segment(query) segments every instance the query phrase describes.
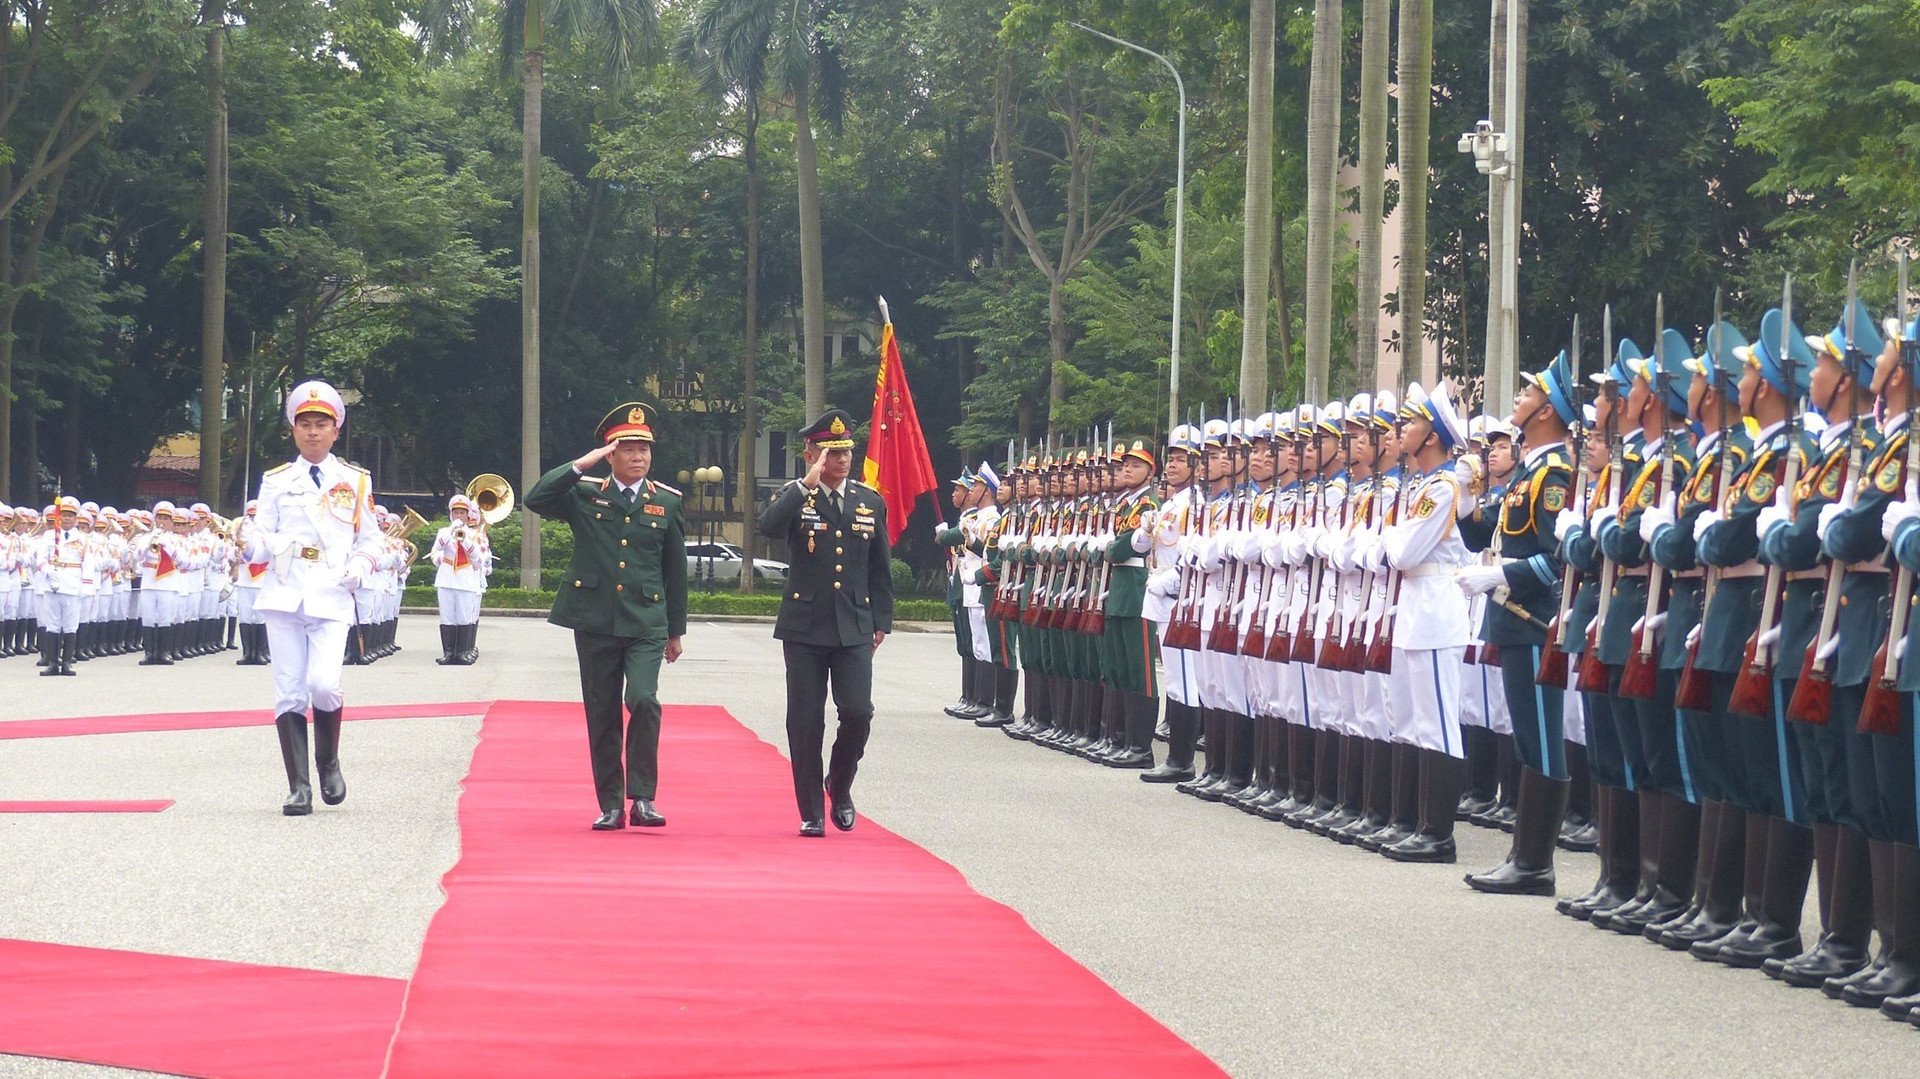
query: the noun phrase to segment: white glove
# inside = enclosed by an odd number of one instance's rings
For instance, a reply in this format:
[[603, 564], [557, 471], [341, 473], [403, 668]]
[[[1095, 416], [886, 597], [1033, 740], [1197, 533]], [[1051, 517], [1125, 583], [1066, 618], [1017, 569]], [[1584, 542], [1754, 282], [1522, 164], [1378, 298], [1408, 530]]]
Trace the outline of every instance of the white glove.
[[364, 584], [362, 571], [357, 563], [351, 561], [340, 573], [340, 586], [350, 592], [356, 591]]
[[1775, 625], [1762, 633], [1756, 642], [1758, 651], [1765, 651], [1773, 649], [1781, 639], [1783, 627], [1779, 625]]
[[1835, 519], [1847, 510], [1848, 506], [1841, 502], [1837, 502], [1822, 507], [1819, 512], [1817, 528], [1817, 536], [1824, 543]]
[[1656, 614], [1650, 619], [1643, 615], [1640, 619], [1637, 619], [1633, 627], [1634, 632], [1638, 633], [1644, 629], [1649, 632], [1656, 633], [1663, 627], [1667, 617], [1667, 613], [1663, 611]]
[[1756, 533], [1763, 541], [1775, 527], [1784, 526], [1788, 523], [1790, 515], [1787, 507], [1774, 503], [1760, 509], [1756, 519]]
[[1686, 647], [1690, 649], [1694, 648], [1698, 643], [1702, 635], [1704, 623], [1696, 623], [1688, 632], [1686, 639]]
[[1378, 573], [1385, 569], [1386, 563], [1384, 538], [1375, 534], [1365, 535], [1355, 554], [1356, 565], [1363, 569]]
[[1910, 501], [1903, 501], [1889, 505], [1882, 519], [1881, 526], [1882, 536], [1890, 543], [1900, 524], [1908, 520], [1920, 519], [1920, 504]]
[[1341, 534], [1331, 531], [1322, 529], [1314, 539], [1313, 548], [1313, 553], [1319, 557], [1331, 561], [1339, 549], [1344, 546]]
[[1171, 598], [1178, 595], [1180, 576], [1178, 570], [1168, 569], [1156, 570], [1149, 576], [1148, 591], [1154, 595]]
[[1506, 582], [1503, 569], [1498, 566], [1465, 566], [1457, 571], [1456, 582], [1463, 593], [1470, 597], [1490, 592]]
[[1136, 554], [1146, 554], [1156, 542], [1160, 533], [1143, 527], [1133, 531], [1130, 541], [1132, 548]]
[[1698, 515], [1695, 520], [1693, 528], [1693, 533], [1696, 543], [1701, 539], [1709, 528], [1723, 520], [1722, 515], [1716, 510], [1707, 510]]
[[1217, 571], [1224, 565], [1227, 554], [1226, 537], [1221, 534], [1216, 534], [1207, 541], [1199, 555], [1198, 563], [1201, 569], [1209, 573]]
[[1641, 515], [1638, 528], [1641, 539], [1650, 545], [1662, 527], [1669, 527], [1678, 523], [1672, 504], [1672, 500], [1669, 496], [1662, 499], [1661, 503], [1647, 508]]
[[1268, 567], [1278, 569], [1286, 565], [1285, 556], [1286, 538], [1284, 534], [1270, 530], [1261, 533], [1259, 543], [1261, 561]]
[[1359, 537], [1345, 537], [1344, 539], [1336, 538], [1329, 541], [1327, 555], [1329, 563], [1340, 573], [1352, 573], [1356, 567], [1354, 555]]
[[1592, 532], [1597, 536], [1604, 531], [1607, 524], [1617, 519], [1618, 515], [1617, 507], [1610, 506], [1602, 508], [1594, 514], [1591, 525]]
[[1263, 530], [1259, 532], [1251, 531], [1234, 534], [1233, 553], [1236, 558], [1243, 562], [1251, 562], [1259, 557], [1261, 536], [1270, 530]]
[[1554, 529], [1554, 534], [1557, 545], [1564, 545], [1569, 535], [1576, 529], [1584, 528], [1586, 523], [1583, 517], [1579, 513], [1571, 511], [1559, 513], [1556, 519]]
[[1832, 658], [1836, 654], [1840, 644], [1840, 633], [1834, 633], [1824, 646], [1820, 648], [1816, 656], [1816, 662], [1824, 663]]

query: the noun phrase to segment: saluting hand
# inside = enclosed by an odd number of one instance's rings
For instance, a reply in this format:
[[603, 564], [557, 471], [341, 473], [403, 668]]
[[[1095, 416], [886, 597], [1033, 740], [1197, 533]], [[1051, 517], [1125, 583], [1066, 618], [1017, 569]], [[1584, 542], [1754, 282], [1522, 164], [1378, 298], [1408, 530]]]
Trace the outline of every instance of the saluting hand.
[[572, 462], [574, 468], [583, 472], [605, 460], [613, 451], [617, 443], [607, 443], [591, 451]]
[[817, 489], [823, 483], [823, 473], [825, 457], [825, 453], [820, 453], [809, 466], [802, 482], [809, 489]]

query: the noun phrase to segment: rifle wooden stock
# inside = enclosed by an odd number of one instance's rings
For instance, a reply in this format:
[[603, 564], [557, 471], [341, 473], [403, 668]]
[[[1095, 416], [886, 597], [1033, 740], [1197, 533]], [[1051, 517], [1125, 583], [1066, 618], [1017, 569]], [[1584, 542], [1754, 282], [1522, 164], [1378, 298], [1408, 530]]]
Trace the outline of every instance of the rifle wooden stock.
[[1496, 667], [1501, 666], [1501, 651], [1498, 645], [1490, 643], [1480, 645], [1479, 661], [1483, 666]]
[[1535, 680], [1536, 685], [1566, 689], [1569, 684], [1569, 666], [1568, 655], [1560, 646], [1561, 618], [1557, 615], [1550, 627]]
[[1264, 579], [1257, 593], [1258, 601], [1246, 635], [1240, 643], [1240, 654], [1252, 658], [1264, 658], [1268, 652], [1267, 621], [1266, 610], [1269, 599], [1267, 592], [1267, 583]]
[[1823, 725], [1828, 722], [1831, 708], [1832, 683], [1830, 669], [1816, 661], [1817, 647], [1810, 647], [1803, 662], [1798, 680], [1787, 710], [1788, 717], [1797, 721], [1814, 725]]
[[1688, 649], [1686, 662], [1679, 680], [1675, 700], [1676, 707], [1696, 711], [1709, 711], [1711, 707], [1711, 679], [1709, 673], [1697, 667], [1699, 645], [1697, 639]]
[[1642, 650], [1650, 646], [1644, 638], [1652, 635], [1645, 629], [1635, 631], [1634, 644], [1622, 673], [1617, 695], [1636, 700], [1653, 700], [1657, 676], [1657, 654], [1651, 655]]
[[1611, 672], [1599, 656], [1597, 629], [1587, 635], [1586, 647], [1582, 657], [1579, 680], [1579, 684], [1583, 687], [1596, 692], [1608, 692]]
[[1390, 674], [1392, 670], [1393, 630], [1391, 624], [1385, 624], [1375, 635], [1367, 650], [1364, 661], [1365, 669], [1373, 673]]
[[1770, 718], [1772, 714], [1774, 673], [1771, 652], [1763, 657], [1759, 652], [1758, 640], [1765, 627], [1761, 627], [1746, 645], [1743, 658], [1728, 705], [1730, 712], [1756, 718]]
[[[1901, 700], [1903, 695], [1898, 689], [1895, 680], [1882, 675], [1877, 675], [1869, 681], [1857, 729], [1858, 733], [1891, 736], [1900, 734], [1902, 713]], [[1890, 641], [1882, 643], [1880, 655], [1876, 656], [1876, 667], [1883, 670]]]

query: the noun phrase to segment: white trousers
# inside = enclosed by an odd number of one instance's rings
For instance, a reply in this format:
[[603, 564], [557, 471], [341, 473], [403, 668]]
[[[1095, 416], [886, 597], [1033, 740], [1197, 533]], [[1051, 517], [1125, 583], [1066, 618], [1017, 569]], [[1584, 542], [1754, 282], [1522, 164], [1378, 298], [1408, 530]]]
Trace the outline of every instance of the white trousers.
[[966, 607], [968, 614], [973, 658], [978, 661], [988, 661], [990, 657], [989, 641], [987, 635], [984, 607]]
[[255, 608], [259, 589], [251, 587], [235, 587], [234, 594], [236, 616], [242, 624], [261, 624], [262, 618]]
[[438, 599], [441, 625], [456, 626], [475, 624], [479, 620], [481, 594], [477, 592], [444, 588], [436, 589]]
[[1584, 696], [1578, 692], [1580, 676], [1578, 657], [1570, 657], [1569, 666], [1570, 685], [1563, 699], [1563, 736], [1566, 741], [1585, 747], [1588, 743], [1587, 726], [1584, 713]]
[[318, 618], [302, 613], [261, 611], [266, 626], [273, 669], [275, 714], [306, 713], [309, 708], [331, 712], [342, 707], [341, 679], [349, 623]]
[[0, 620], [9, 620], [23, 617], [21, 612], [23, 604], [22, 597], [25, 591], [21, 589], [13, 589], [5, 591], [0, 591]]
[[1394, 711], [1393, 741], [1442, 752], [1457, 758], [1465, 758], [1460, 729], [1461, 678], [1463, 671], [1464, 646], [1444, 649], [1393, 650], [1392, 684], [1388, 690]]
[[77, 633], [81, 620], [83, 597], [49, 592], [39, 604], [39, 618], [41, 627], [44, 632], [56, 634]]

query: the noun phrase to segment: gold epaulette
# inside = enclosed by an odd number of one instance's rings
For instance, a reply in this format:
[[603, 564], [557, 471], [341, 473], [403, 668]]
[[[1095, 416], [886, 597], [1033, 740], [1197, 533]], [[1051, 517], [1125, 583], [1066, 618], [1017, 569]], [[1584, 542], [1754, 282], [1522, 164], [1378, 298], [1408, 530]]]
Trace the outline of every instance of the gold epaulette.
[[292, 467], [292, 462], [287, 462], [268, 470], [261, 475], [263, 479], [270, 477], [287, 470]]

